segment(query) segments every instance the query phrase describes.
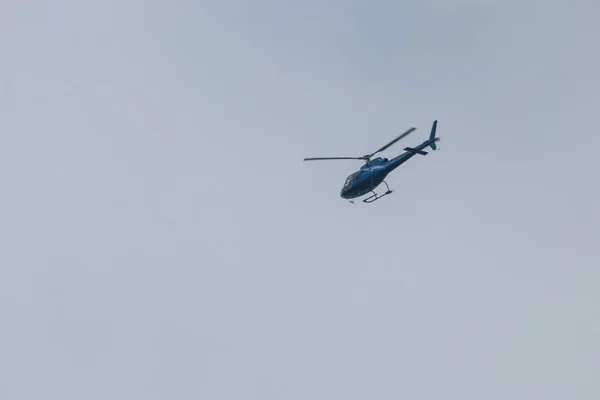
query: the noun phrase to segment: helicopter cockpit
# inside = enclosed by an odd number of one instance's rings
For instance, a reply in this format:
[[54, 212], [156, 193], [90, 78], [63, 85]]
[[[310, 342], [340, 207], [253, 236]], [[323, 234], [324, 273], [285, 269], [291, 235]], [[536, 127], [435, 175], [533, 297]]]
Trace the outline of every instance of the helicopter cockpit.
[[347, 177], [347, 178], [344, 184], [343, 188], [346, 189], [350, 187], [353, 184], [357, 177], [359, 173], [360, 172], [356, 172]]

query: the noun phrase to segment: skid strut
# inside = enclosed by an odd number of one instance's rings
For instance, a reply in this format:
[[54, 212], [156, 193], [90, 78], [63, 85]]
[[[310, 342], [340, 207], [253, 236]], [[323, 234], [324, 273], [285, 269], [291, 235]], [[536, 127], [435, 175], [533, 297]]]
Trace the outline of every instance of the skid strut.
[[373, 191], [372, 190], [373, 195], [372, 195], [362, 201], [365, 203], [371, 203], [383, 197], [392, 193], [393, 191], [392, 189], [391, 191], [388, 185], [385, 181], [382, 182], [387, 186], [387, 190], [384, 194], [380, 195], [379, 195]]

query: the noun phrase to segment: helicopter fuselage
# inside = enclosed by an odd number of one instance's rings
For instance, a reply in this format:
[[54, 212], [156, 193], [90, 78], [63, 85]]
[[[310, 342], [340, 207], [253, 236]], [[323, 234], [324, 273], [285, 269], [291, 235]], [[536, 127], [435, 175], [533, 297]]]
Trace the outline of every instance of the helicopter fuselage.
[[[362, 160], [366, 162], [359, 170], [348, 176], [340, 193], [341, 197], [348, 200], [353, 204], [354, 199], [362, 196], [370, 192], [374, 193], [361, 201], [367, 203], [371, 203], [393, 192], [385, 180], [387, 175], [417, 154], [422, 155], [429, 154], [424, 149], [429, 147], [433, 150], [437, 150], [436, 142], [440, 139], [436, 135], [437, 124], [438, 120], [434, 120], [428, 140], [426, 140], [416, 147], [408, 147], [404, 148], [405, 152], [390, 160], [381, 157], [373, 158], [372, 157], [388, 148], [417, 129], [412, 127], [381, 148], [374, 152], [360, 157], [315, 157], [305, 158], [304, 161], [328, 160]], [[374, 192], [374, 189], [378, 187], [383, 182], [387, 188], [386, 192], [380, 195]]]
[[369, 161], [354, 173], [348, 176], [340, 193], [340, 196], [345, 199], [351, 200], [371, 192], [382, 183], [388, 174], [435, 142], [438, 139], [430, 139], [398, 156], [390, 160], [379, 157]]

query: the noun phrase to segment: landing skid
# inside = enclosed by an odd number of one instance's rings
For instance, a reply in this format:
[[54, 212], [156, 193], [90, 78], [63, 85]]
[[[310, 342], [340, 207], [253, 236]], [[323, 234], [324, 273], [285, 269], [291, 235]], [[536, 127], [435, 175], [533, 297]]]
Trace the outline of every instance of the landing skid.
[[382, 198], [383, 197], [392, 193], [393, 191], [392, 189], [391, 191], [388, 185], [385, 181], [382, 182], [387, 186], [387, 190], [384, 194], [380, 195], [379, 195], [373, 191], [372, 190], [373, 195], [370, 196], [363, 200], [361, 200], [365, 203], [371, 203]]

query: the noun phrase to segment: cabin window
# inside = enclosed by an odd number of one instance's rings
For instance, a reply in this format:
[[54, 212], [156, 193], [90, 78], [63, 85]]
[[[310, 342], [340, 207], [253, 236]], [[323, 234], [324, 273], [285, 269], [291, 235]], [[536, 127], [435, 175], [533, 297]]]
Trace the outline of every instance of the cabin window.
[[355, 173], [351, 175], [346, 179], [346, 181], [343, 187], [347, 187], [349, 186], [353, 183], [356, 178], [358, 174], [359, 173]]

